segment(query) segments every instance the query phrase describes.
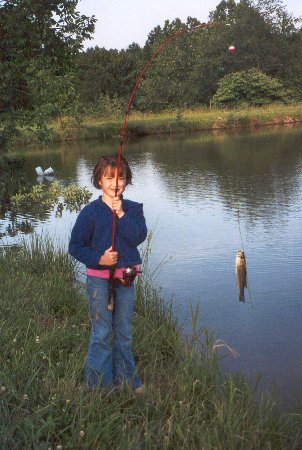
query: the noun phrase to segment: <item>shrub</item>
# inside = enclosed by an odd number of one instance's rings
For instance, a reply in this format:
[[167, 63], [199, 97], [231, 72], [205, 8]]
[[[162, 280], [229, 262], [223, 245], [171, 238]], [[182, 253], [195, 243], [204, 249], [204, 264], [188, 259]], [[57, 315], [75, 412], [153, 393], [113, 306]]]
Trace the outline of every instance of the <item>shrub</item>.
[[261, 106], [276, 102], [288, 103], [291, 99], [292, 95], [290, 91], [285, 89], [281, 82], [277, 79], [269, 76], [255, 69], [251, 69], [247, 71], [241, 71], [227, 75], [220, 80], [217, 91], [213, 97], [212, 102], [214, 106], [223, 107], [236, 107]]

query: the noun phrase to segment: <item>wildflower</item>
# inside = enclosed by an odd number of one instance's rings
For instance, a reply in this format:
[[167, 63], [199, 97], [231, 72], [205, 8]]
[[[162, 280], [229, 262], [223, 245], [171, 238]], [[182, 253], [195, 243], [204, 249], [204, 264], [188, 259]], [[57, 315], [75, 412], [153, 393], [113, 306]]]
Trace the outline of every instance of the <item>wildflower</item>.
[[74, 324], [73, 323], [72, 328], [76, 328], [76, 325]]
[[66, 399], [66, 404], [68, 404], [72, 401], [70, 399]]
[[40, 342], [40, 340], [39, 336], [36, 336], [35, 342], [38, 343]]
[[6, 390], [7, 389], [3, 386], [1, 386], [1, 392], [5, 392]]
[[27, 394], [24, 394], [23, 398], [24, 400], [28, 400], [29, 399]]
[[85, 433], [82, 429], [79, 434], [80, 436], [81, 439], [85, 434]]
[[56, 394], [55, 394], [52, 396], [52, 400], [55, 400], [56, 398]]
[[64, 447], [60, 444], [58, 445], [57, 445], [56, 449], [58, 450], [62, 450], [63, 448]]
[[17, 339], [15, 337], [13, 340], [13, 343], [16, 343]]

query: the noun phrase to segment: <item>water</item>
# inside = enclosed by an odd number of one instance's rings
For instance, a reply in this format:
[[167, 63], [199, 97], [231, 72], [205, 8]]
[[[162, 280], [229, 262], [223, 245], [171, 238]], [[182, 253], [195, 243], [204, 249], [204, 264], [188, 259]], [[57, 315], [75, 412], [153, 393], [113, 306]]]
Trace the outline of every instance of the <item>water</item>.
[[[166, 261], [156, 279], [164, 298], [172, 299], [186, 333], [190, 333], [190, 304], [194, 309], [199, 304], [198, 326], [206, 326], [238, 352], [239, 356], [235, 360], [230, 356], [222, 361], [223, 370], [241, 370], [253, 376], [258, 372], [262, 373], [262, 386], [266, 388], [274, 381], [284, 400], [297, 395], [302, 377], [301, 337], [302, 295], [302, 249], [301, 230], [302, 208], [302, 155], [301, 150], [302, 126], [277, 129], [264, 129], [253, 132], [221, 133], [215, 135], [206, 133], [171, 137], [151, 137], [126, 142], [124, 151], [134, 172], [134, 184], [127, 189], [124, 196], [143, 203], [149, 229], [154, 231], [150, 264], [155, 267]], [[26, 175], [33, 183], [37, 182], [34, 167], [41, 165], [44, 169], [50, 166], [55, 169], [55, 178], [63, 185], [74, 182], [87, 187], [93, 192], [93, 200], [100, 192], [91, 187], [90, 178], [93, 165], [100, 154], [117, 152], [117, 145], [86, 142], [53, 148], [26, 156]], [[64, 212], [62, 219], [56, 219], [54, 211], [48, 210], [39, 215], [29, 209], [26, 216], [38, 232], [46, 232], [66, 245], [77, 213]], [[234, 270], [236, 250], [245, 249], [248, 269], [249, 290], [246, 294], [246, 303], [239, 303]], [[7, 212], [0, 229], [3, 234], [2, 243], [11, 245], [17, 238], [7, 234], [7, 227], [12, 223]], [[25, 219], [17, 216], [17, 223]]]

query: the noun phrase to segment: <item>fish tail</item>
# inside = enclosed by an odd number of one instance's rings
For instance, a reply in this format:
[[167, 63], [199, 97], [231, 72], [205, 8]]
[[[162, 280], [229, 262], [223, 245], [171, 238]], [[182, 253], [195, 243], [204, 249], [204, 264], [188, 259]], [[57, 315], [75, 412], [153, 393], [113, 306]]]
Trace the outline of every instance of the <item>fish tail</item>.
[[245, 300], [244, 289], [242, 289], [241, 291], [240, 289], [239, 298], [239, 302], [245, 302]]

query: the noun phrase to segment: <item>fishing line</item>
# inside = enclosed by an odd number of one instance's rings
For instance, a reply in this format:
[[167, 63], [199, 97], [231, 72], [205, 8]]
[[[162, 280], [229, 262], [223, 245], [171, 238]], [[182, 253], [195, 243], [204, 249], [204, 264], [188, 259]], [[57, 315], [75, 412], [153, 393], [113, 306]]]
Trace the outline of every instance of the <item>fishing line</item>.
[[[124, 138], [130, 109], [137, 89], [139, 85], [141, 80], [152, 62], [160, 52], [166, 46], [179, 37], [185, 34], [200, 28], [205, 28], [221, 26], [227, 26], [231, 25], [226, 23], [220, 22], [210, 22], [204, 23], [194, 26], [190, 27], [185, 27], [173, 35], [159, 46], [145, 65], [141, 73], [137, 79], [134, 87], [130, 96], [126, 109], [125, 113], [122, 127], [120, 143], [118, 152], [117, 167], [116, 175], [115, 192], [115, 196], [117, 196], [118, 188], [118, 180], [122, 155]], [[116, 210], [113, 210], [112, 235], [112, 251], [115, 251], [116, 225], [116, 216], [117, 218]]]
[[243, 251], [245, 256], [245, 260], [247, 276], [246, 280], [247, 284], [247, 288], [249, 295], [249, 300], [251, 304], [253, 304], [252, 299], [251, 293], [249, 280], [247, 268], [246, 259], [246, 255], [243, 242], [243, 238], [241, 229], [240, 220], [240, 206], [238, 202], [237, 218], [239, 231], [239, 233], [241, 242], [242, 250]]
[[[152, 55], [143, 68], [142, 72], [137, 79], [134, 87], [132, 91], [126, 108], [122, 127], [121, 136], [118, 152], [115, 186], [115, 197], [117, 197], [118, 189], [118, 181], [120, 170], [123, 145], [129, 112], [137, 89], [142, 79], [152, 62], [164, 47], [165, 47], [179, 37], [185, 34], [200, 28], [206, 28], [222, 26], [230, 26], [230, 24], [222, 22], [209, 22], [189, 27], [185, 27], [181, 29], [160, 45]], [[110, 268], [109, 284], [110, 288], [109, 290], [108, 309], [113, 310], [114, 290], [114, 283], [115, 265]], [[115, 251], [116, 237], [116, 231], [117, 215], [116, 210], [113, 210], [112, 231], [112, 238], [111, 251]], [[231, 46], [229, 49], [230, 53], [234, 53], [235, 47]]]

